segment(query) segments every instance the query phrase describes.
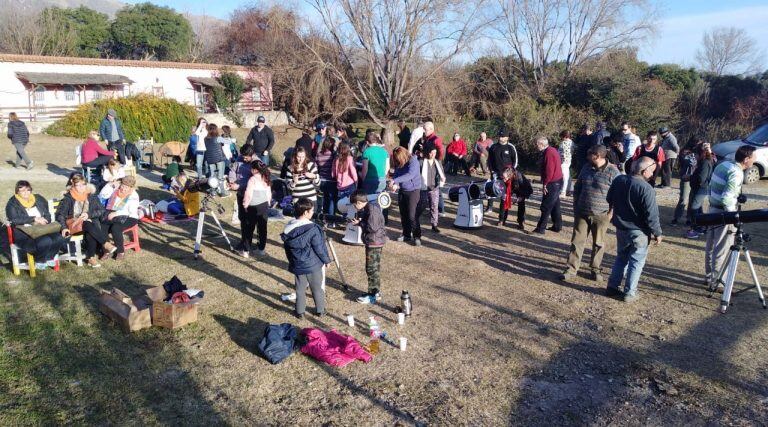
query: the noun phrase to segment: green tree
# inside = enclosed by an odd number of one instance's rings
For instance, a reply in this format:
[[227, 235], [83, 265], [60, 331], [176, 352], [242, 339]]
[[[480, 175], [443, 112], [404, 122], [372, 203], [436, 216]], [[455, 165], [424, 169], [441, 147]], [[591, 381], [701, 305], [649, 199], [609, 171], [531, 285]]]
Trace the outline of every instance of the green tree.
[[54, 20], [62, 23], [64, 28], [75, 33], [76, 55], [84, 57], [100, 57], [104, 48], [109, 41], [110, 35], [109, 29], [110, 25], [108, 16], [84, 6], [76, 8], [70, 8], [64, 9], [56, 7], [48, 8], [43, 11], [43, 15], [48, 15]]
[[150, 3], [143, 3], [123, 8], [118, 12], [111, 28], [113, 53], [120, 58], [129, 59], [141, 59], [174, 60], [182, 57], [193, 36], [192, 28], [186, 18], [170, 8], [157, 6]]
[[691, 89], [701, 77], [695, 69], [691, 68], [682, 68], [678, 65], [674, 64], [660, 64], [656, 65], [652, 65], [648, 67], [648, 73], [649, 77], [659, 79], [665, 83], [671, 88], [679, 91]]
[[238, 107], [239, 102], [246, 87], [245, 81], [237, 73], [227, 70], [222, 70], [219, 77], [219, 81], [223, 87], [214, 88], [213, 94], [214, 101], [223, 113], [239, 127], [243, 127], [243, 116]]

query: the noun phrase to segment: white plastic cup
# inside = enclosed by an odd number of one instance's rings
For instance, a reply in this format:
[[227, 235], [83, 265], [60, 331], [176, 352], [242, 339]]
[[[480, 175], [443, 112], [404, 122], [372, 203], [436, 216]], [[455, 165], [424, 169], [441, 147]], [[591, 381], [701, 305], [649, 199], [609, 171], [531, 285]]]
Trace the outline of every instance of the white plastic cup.
[[350, 314], [351, 315], [347, 315], [347, 322], [350, 327], [354, 327], [355, 325], [355, 323], [354, 316]]
[[405, 313], [401, 313], [403, 312], [399, 313], [398, 314], [398, 324], [400, 325], [404, 325], [405, 319]]
[[402, 351], [406, 351], [407, 345], [407, 338], [405, 337], [400, 337], [400, 350]]

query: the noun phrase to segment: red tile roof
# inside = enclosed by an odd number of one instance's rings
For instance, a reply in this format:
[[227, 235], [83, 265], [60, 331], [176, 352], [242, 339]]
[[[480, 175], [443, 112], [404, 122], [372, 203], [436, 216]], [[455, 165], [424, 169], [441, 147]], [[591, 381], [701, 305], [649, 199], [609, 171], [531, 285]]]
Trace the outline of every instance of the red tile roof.
[[34, 63], [51, 64], [92, 65], [111, 66], [137, 67], [158, 68], [189, 69], [217, 70], [226, 68], [238, 71], [254, 71], [247, 67], [241, 66], [218, 64], [190, 63], [178, 62], [156, 61], [125, 60], [75, 57], [64, 57], [10, 54], [0, 54], [0, 62]]

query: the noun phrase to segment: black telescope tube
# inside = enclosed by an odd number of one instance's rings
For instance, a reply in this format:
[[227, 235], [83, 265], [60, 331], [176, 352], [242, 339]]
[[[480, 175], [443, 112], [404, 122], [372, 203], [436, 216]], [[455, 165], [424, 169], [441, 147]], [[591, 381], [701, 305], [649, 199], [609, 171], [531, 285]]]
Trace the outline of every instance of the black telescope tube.
[[736, 224], [739, 222], [746, 223], [761, 222], [768, 221], [768, 209], [758, 209], [754, 210], [700, 214], [694, 217], [694, 224], [700, 226], [708, 226], [719, 225]]

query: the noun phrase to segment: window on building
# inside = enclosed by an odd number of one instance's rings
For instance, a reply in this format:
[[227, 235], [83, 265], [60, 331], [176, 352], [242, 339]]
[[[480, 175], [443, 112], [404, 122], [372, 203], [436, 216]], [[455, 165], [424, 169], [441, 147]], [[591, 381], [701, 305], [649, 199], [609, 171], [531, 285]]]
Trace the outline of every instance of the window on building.
[[75, 89], [73, 86], [69, 85], [64, 87], [65, 100], [68, 101], [74, 101], [75, 99]]
[[261, 87], [259, 86], [255, 86], [257, 87], [252, 88], [252, 98], [253, 102], [261, 102], [262, 98], [261, 93]]
[[153, 95], [157, 97], [164, 97], [164, 90], [163, 86], [153, 86]]
[[95, 101], [96, 100], [102, 99], [103, 95], [103, 90], [102, 86], [94, 86], [92, 89], [92, 97]]
[[34, 91], [34, 98], [35, 102], [39, 102], [41, 103], [45, 101], [45, 88], [41, 86], [38, 86]]

